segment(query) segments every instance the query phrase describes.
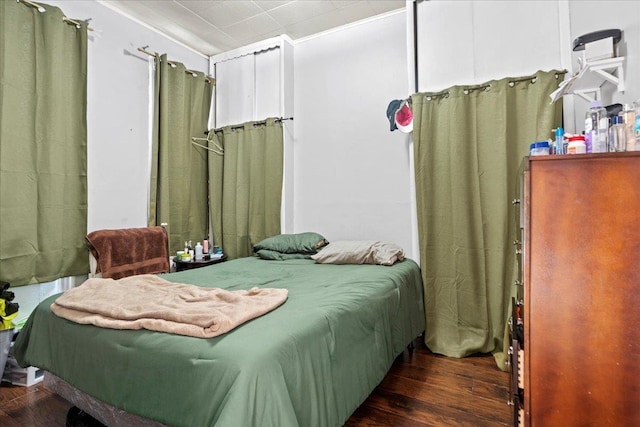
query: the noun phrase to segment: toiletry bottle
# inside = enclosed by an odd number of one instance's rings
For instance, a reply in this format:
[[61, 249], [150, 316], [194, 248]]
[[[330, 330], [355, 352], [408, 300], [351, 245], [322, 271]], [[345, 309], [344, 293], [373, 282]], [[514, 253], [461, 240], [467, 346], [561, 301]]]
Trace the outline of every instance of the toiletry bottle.
[[587, 153], [601, 153], [607, 151], [608, 118], [606, 110], [603, 106], [601, 101], [594, 101], [590, 103], [590, 108], [587, 112], [585, 118], [585, 141]]
[[625, 127], [622, 120], [622, 116], [617, 115], [612, 117], [612, 124], [609, 130], [609, 134], [608, 141], [609, 147], [608, 152], [619, 152], [626, 151]]
[[555, 153], [553, 154], [560, 155], [565, 154], [564, 149], [564, 131], [562, 127], [557, 127], [555, 133]]
[[208, 254], [209, 252], [209, 243], [207, 238], [206, 238], [204, 239], [203, 240], [203, 254]]
[[634, 103], [635, 107], [635, 115], [636, 113], [634, 129], [635, 135], [635, 144], [634, 151], [640, 151], [640, 101], [637, 101]]
[[585, 138], [583, 135], [579, 135], [575, 136], [569, 137], [569, 140], [567, 148], [567, 154], [581, 154], [586, 153], [586, 149]]
[[188, 249], [191, 259], [191, 261], [195, 260], [195, 251], [193, 245], [192, 247], [192, 242], [190, 239], [188, 242]]
[[626, 151], [635, 151], [635, 126], [636, 114], [634, 106], [631, 104], [626, 103], [624, 105], [622, 114], [625, 131]]
[[203, 258], [203, 247], [200, 242], [197, 242], [195, 248], [195, 260], [198, 261], [202, 260]]

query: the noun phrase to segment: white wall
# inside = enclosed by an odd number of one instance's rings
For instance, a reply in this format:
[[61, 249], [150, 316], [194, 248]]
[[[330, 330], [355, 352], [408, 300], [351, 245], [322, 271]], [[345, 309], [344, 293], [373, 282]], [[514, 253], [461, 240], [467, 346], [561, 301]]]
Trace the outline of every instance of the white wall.
[[409, 258], [418, 259], [412, 250], [409, 136], [398, 131], [390, 132], [386, 111], [390, 100], [406, 98], [411, 94], [407, 68], [407, 51], [406, 14], [401, 12], [295, 43], [294, 63], [294, 107], [295, 127], [294, 150], [294, 232], [313, 231], [321, 233], [329, 240], [383, 240], [401, 245]]
[[465, 85], [482, 83], [489, 80], [530, 75], [540, 70], [562, 69], [561, 44], [560, 6], [558, 1], [475, 1], [429, 1], [418, 3], [418, 62], [420, 91], [438, 91], [454, 85]]
[[[88, 98], [87, 102], [88, 154], [88, 231], [105, 228], [143, 227], [147, 225], [147, 212], [149, 165], [149, 68], [146, 55], [139, 53], [136, 48], [148, 45], [148, 50], [167, 54], [170, 59], [182, 62], [189, 68], [207, 73], [208, 59], [187, 49], [176, 43], [92, 0], [88, 1], [47, 1], [46, 3], [60, 8], [67, 17], [83, 19], [91, 18], [90, 25], [95, 31], [89, 33], [90, 39], [88, 47]], [[20, 305], [18, 321], [27, 317], [37, 303], [49, 296], [73, 285], [72, 280], [12, 288]]]
[[258, 52], [219, 62], [215, 64], [216, 90], [216, 113], [215, 128], [240, 124], [249, 121], [262, 120], [268, 117], [279, 117], [281, 113], [281, 48], [275, 48]]

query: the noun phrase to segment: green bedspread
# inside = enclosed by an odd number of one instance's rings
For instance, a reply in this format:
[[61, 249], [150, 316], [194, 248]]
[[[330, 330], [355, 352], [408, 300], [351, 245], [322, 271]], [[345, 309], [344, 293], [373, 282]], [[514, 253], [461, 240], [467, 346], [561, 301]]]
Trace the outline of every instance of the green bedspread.
[[38, 306], [19, 335], [13, 351], [21, 364], [38, 366], [60, 377], [80, 390], [123, 410], [173, 426], [262, 426], [333, 426], [343, 424], [383, 378], [394, 360], [410, 341], [425, 330], [420, 270], [412, 260], [406, 260], [391, 267], [374, 265], [336, 265], [316, 264], [311, 260], [267, 261], [256, 258], [244, 258], [203, 268], [163, 275], [169, 281], [235, 290], [254, 287], [287, 288], [290, 294], [284, 305], [219, 337], [203, 339], [142, 330], [114, 330], [73, 323], [54, 315], [49, 308], [56, 296], [50, 297]]

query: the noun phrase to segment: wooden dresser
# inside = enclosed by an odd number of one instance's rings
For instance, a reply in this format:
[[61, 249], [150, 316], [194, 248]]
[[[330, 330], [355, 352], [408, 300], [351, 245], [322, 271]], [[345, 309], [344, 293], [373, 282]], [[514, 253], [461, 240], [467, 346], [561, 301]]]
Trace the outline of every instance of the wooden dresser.
[[[515, 380], [516, 424], [533, 427], [612, 426], [620, 427], [640, 426], [640, 152], [534, 157], [525, 159], [519, 201], [522, 238], [518, 249], [524, 298], [516, 311], [521, 312], [524, 329], [523, 347], [519, 357], [514, 357], [514, 372], [521, 368], [520, 394]], [[523, 406], [518, 421], [518, 398]]]

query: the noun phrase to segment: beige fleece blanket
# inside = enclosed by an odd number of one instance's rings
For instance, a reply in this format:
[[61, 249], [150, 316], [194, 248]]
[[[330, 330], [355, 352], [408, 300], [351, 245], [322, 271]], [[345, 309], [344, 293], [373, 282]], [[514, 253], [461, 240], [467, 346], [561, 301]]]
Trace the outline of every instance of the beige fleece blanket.
[[56, 299], [51, 308], [56, 315], [77, 323], [94, 325], [106, 328], [119, 329], [146, 329], [208, 339], [223, 334], [248, 321], [275, 309], [286, 301], [288, 293], [287, 289], [261, 288], [254, 288], [250, 290], [229, 291], [218, 288], [204, 288], [193, 285], [170, 282], [154, 275], [137, 275], [117, 280], [100, 278], [91, 278], [78, 287], [69, 290]]

